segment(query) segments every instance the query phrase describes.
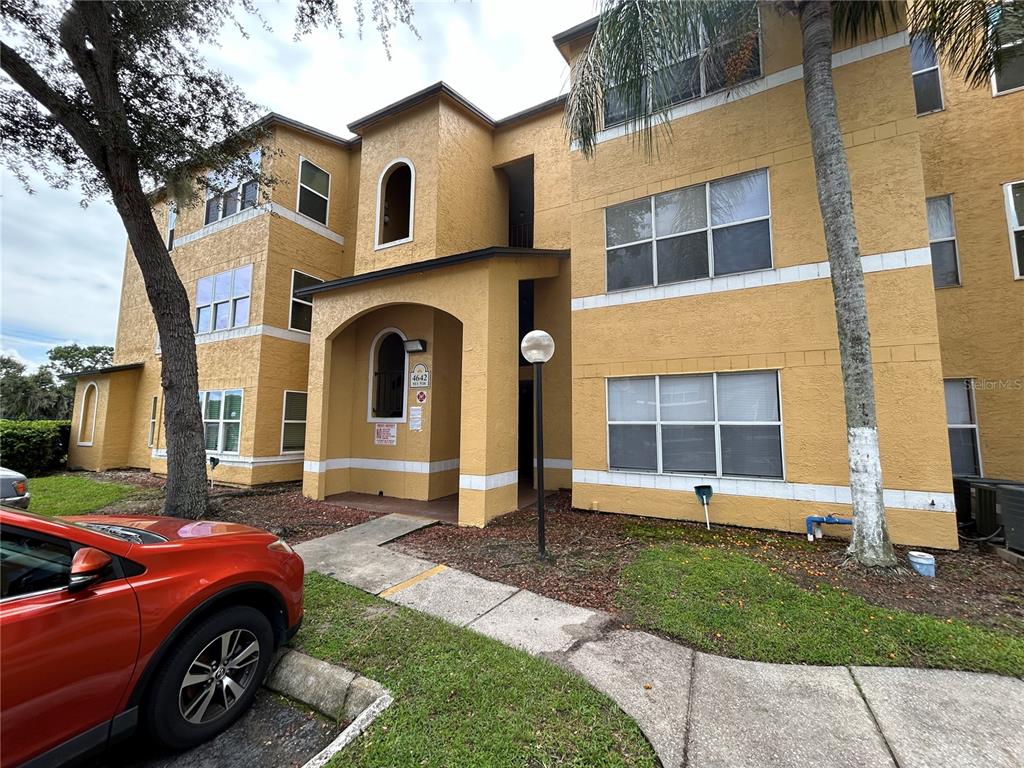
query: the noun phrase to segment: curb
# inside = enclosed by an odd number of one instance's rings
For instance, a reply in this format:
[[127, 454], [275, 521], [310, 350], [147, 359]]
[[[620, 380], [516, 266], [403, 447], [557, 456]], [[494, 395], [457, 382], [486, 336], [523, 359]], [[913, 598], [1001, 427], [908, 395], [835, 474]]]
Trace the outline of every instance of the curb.
[[300, 702], [334, 721], [348, 721], [349, 725], [326, 747], [305, 764], [302, 768], [319, 768], [362, 733], [393, 701], [391, 694], [377, 682], [346, 669], [289, 649], [282, 649], [275, 658], [264, 684], [269, 689]]

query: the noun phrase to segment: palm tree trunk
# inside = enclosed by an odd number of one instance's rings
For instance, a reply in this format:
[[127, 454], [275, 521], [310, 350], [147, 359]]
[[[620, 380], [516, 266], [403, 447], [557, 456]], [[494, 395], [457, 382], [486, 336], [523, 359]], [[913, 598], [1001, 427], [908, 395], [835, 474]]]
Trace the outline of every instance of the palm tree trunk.
[[820, 210], [822, 215], [834, 297], [844, 391], [853, 515], [853, 534], [849, 552], [860, 563], [867, 566], [893, 566], [897, 562], [890, 542], [886, 525], [876, 415], [872, 360], [864, 281], [853, 211], [851, 182], [839, 119], [832, 75], [832, 11], [830, 2], [806, 0], [798, 5], [803, 44], [803, 78]]

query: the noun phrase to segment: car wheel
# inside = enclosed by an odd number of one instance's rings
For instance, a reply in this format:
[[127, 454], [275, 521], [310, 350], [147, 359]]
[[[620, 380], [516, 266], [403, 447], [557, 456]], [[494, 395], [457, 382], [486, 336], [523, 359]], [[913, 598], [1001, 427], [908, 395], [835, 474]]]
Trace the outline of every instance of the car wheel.
[[274, 651], [273, 633], [270, 623], [262, 612], [247, 606], [236, 606], [217, 613], [203, 622], [181, 640], [162, 665], [147, 698], [143, 713], [150, 733], [161, 745], [174, 749], [185, 749], [196, 745], [223, 731], [250, 706], [265, 675]]

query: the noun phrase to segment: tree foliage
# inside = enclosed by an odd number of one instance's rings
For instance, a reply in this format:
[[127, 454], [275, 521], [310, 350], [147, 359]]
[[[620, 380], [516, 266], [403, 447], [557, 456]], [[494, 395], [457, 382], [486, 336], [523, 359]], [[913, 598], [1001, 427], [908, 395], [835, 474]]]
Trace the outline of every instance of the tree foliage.
[[13, 420], [57, 420], [70, 419], [74, 405], [75, 381], [70, 375], [81, 371], [107, 366], [111, 363], [113, 348], [109, 346], [83, 346], [74, 343], [53, 347], [47, 354], [50, 362], [41, 366], [34, 373], [27, 373], [23, 363], [9, 356], [0, 356], [0, 417]]

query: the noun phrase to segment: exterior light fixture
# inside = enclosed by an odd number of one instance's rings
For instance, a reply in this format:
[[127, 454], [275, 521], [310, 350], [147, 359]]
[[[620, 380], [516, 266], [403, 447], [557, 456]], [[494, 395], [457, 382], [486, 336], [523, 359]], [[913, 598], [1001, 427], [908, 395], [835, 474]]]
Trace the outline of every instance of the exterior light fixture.
[[534, 330], [524, 336], [521, 343], [521, 352], [524, 358], [534, 366], [534, 385], [536, 416], [536, 445], [538, 529], [538, 553], [541, 558], [546, 557], [545, 534], [544, 479], [543, 416], [542, 391], [542, 366], [552, 358], [555, 348], [554, 340], [546, 331]]
[[421, 353], [426, 351], [426, 341], [422, 339], [409, 339], [404, 342], [404, 348], [407, 353]]

